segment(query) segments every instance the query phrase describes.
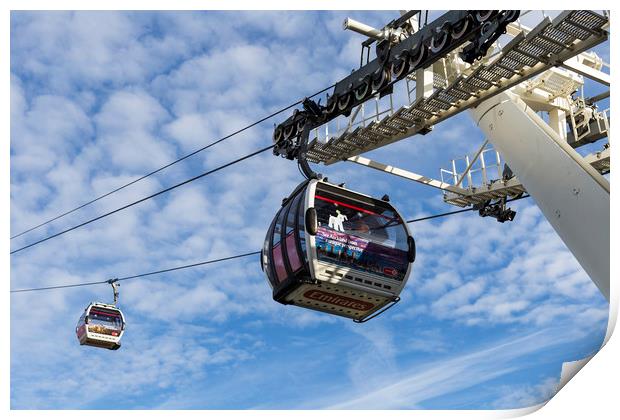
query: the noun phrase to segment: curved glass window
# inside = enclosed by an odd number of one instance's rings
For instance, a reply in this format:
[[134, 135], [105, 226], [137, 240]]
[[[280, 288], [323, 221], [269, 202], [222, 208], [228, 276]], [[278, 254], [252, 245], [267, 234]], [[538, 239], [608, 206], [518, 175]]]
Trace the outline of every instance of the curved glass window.
[[392, 280], [402, 281], [406, 273], [409, 264], [407, 256], [408, 247], [407, 240], [407, 233], [404, 223], [390, 204], [386, 202], [370, 198], [323, 183], [318, 183], [315, 195], [315, 204], [319, 225], [316, 240], [317, 255], [319, 260], [377, 275]]
[[277, 218], [273, 234], [273, 245], [272, 249], [273, 255], [273, 262], [278, 282], [281, 282], [287, 278], [287, 274], [286, 269], [284, 262], [281, 244], [281, 236], [283, 229], [284, 216], [286, 213], [286, 207], [281, 209], [281, 210]]
[[266, 274], [271, 284], [275, 286], [275, 279], [274, 279], [271, 271], [270, 250], [269, 244], [272, 236], [273, 221], [266, 236], [263, 246], [263, 251], [261, 256], [263, 265], [263, 270]]
[[95, 307], [90, 309], [89, 316], [89, 321], [88, 330], [92, 332], [114, 336], [119, 336], [122, 329], [122, 319], [119, 312], [106, 311]]
[[300, 247], [302, 251], [302, 258], [305, 263], [307, 259], [307, 252], [305, 234], [305, 198], [306, 200], [305, 194], [301, 194], [299, 206], [297, 214], [298, 216], [298, 231]]
[[285, 238], [287, 254], [290, 266], [294, 274], [297, 271], [302, 268], [302, 262], [297, 250], [297, 245], [295, 239], [295, 220], [297, 217], [297, 208], [301, 196], [299, 193], [292, 201], [290, 204], [290, 210], [287, 217], [285, 230], [286, 240]]
[[84, 324], [85, 316], [86, 315], [84, 311], [78, 320], [76, 327], [76, 328], [83, 324]]

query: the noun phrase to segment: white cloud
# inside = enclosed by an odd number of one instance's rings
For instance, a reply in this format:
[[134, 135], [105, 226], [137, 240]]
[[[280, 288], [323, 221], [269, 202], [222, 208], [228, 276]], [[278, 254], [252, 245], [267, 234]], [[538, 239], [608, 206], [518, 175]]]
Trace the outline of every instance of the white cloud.
[[502, 396], [492, 403], [492, 408], [497, 409], [509, 409], [533, 406], [547, 401], [553, 397], [557, 391], [558, 382], [558, 378], [548, 377], [534, 385], [512, 386], [501, 386], [497, 393]]
[[99, 145], [109, 166], [115, 166], [134, 171], [145, 172], [173, 161], [176, 154], [173, 148], [157, 139], [154, 131], [159, 125], [167, 120], [167, 113], [157, 100], [144, 92], [119, 91], [115, 93], [106, 101], [101, 110], [94, 118], [97, 125], [97, 133], [100, 138]]
[[[345, 385], [352, 383], [366, 390], [400, 373], [405, 352], [451, 351], [451, 342], [437, 332], [437, 320], [454, 326], [472, 325], [547, 326], [560, 319], [574, 320], [584, 327], [606, 318], [595, 289], [534, 206], [522, 205], [515, 223], [503, 225], [470, 214], [411, 225], [418, 240], [418, 259], [398, 309], [360, 328], [327, 315], [274, 303], [256, 257], [126, 282], [121, 286], [121, 304], [129, 319], [123, 349], [115, 353], [77, 347], [73, 326], [86, 302], [112, 299], [109, 285], [11, 297], [12, 395], [14, 408], [91, 407], [104, 400], [92, 378], [103, 370], [110, 373], [101, 383], [123, 388], [131, 402], [156, 392], [165, 406], [183, 406], [185, 394], [197, 384], [211, 384], [222, 392], [218, 401], [229, 401], [239, 383], [227, 382], [231, 372], [260, 391], [272, 378], [295, 380], [272, 352], [322, 350], [308, 361], [292, 353], [285, 360], [312, 377], [312, 389], [323, 390], [330, 381], [318, 376], [338, 365]], [[331, 12], [320, 18], [290, 12], [213, 14], [170, 13], [155, 15], [138, 13], [12, 12], [11, 145], [11, 224], [14, 234], [132, 180], [330, 83], [348, 72], [359, 56], [350, 52], [360, 37], [341, 33], [342, 12]], [[98, 281], [257, 250], [282, 199], [301, 181], [294, 163], [265, 154], [13, 256], [11, 266], [11, 288]], [[16, 247], [150, 194], [270, 143], [272, 123], [281, 121], [285, 114], [212, 149], [12, 243]], [[407, 215], [442, 208], [439, 197], [418, 200], [415, 187], [350, 165], [336, 165], [320, 170], [363, 191], [389, 193]], [[449, 149], [470, 151], [471, 143], [461, 142], [467, 123], [439, 126], [432, 135], [397, 144], [379, 154], [434, 169]], [[454, 390], [510, 371], [510, 354], [486, 366], [483, 354], [454, 360], [452, 367], [477, 366], [481, 376], [454, 382]], [[430, 365], [417, 376], [413, 375], [386, 404], [403, 405], [417, 379], [429, 385], [419, 398], [432, 398], [432, 386], [454, 378]], [[263, 355], [254, 372], [236, 367]], [[359, 404], [378, 404], [383, 395], [373, 393]], [[381, 14], [354, 12], [360, 21]], [[69, 368], [77, 359], [85, 366], [78, 373]], [[425, 317], [434, 327], [420, 326], [412, 322]], [[391, 321], [413, 332], [405, 336]]]
[[450, 287], [454, 287], [458, 286], [462, 283], [461, 276], [456, 270], [453, 269], [448, 271], [444, 271], [439, 273], [431, 279], [422, 284], [418, 291], [420, 294], [427, 295], [436, 295], [444, 292]]
[[175, 37], [160, 37], [155, 34], [147, 16], [141, 13], [103, 12], [75, 11], [77, 12], [46, 11], [12, 13], [12, 29], [29, 35], [12, 37], [12, 53], [13, 65], [29, 76], [35, 78], [53, 91], [60, 91], [72, 94], [71, 89], [98, 88], [107, 84], [115, 87], [144, 81], [144, 79], [167, 68], [170, 63], [187, 54], [188, 45]]
[[347, 391], [324, 399], [324, 407], [332, 409], [402, 409], [418, 407], [426, 401], [480, 384], [511, 373], [517, 370], [516, 361], [520, 358], [549, 347], [570, 342], [572, 338], [569, 333], [555, 330], [547, 330], [492, 344], [476, 351], [446, 357], [422, 366], [418, 365], [400, 372], [396, 380], [394, 376], [373, 391], [359, 394], [355, 389], [347, 395]]
[[[41, 174], [49, 170], [60, 160], [69, 160], [73, 158], [75, 148], [88, 141], [92, 133], [92, 126], [90, 120], [81, 108], [73, 102], [65, 97], [53, 95], [42, 95], [35, 98], [28, 104], [20, 109], [19, 102], [26, 100], [20, 96], [17, 86], [13, 98], [18, 102], [17, 109], [12, 112], [12, 136], [13, 140], [11, 143], [14, 161], [22, 170]], [[40, 141], [43, 137], [46, 141]]]
[[[529, 204], [519, 204], [517, 218], [510, 225], [496, 223], [492, 220], [480, 218], [473, 214], [449, 217], [442, 221], [418, 223], [414, 225], [416, 237], [425, 239], [418, 241], [418, 256], [412, 281], [421, 296], [434, 298], [430, 308], [430, 314], [440, 319], [448, 319], [469, 325], [512, 323], [547, 325], [575, 316], [577, 308], [589, 307], [593, 298], [601, 300], [596, 288], [536, 208]], [[599, 316], [592, 313], [591, 323], [599, 322]], [[453, 238], [468, 238], [466, 246]]]
[[454, 289], [445, 294], [431, 305], [431, 308], [440, 316], [449, 314], [455, 317], [460, 317], [467, 314], [467, 304], [468, 304], [480, 296], [484, 290], [485, 284], [483, 280], [479, 279], [474, 281], [469, 282]]

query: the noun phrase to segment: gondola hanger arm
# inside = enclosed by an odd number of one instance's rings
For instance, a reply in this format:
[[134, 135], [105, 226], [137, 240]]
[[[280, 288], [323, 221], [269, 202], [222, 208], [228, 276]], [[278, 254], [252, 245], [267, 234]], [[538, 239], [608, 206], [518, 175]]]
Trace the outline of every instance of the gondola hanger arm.
[[111, 285], [113, 289], [114, 305], [115, 306], [117, 306], [119, 295], [119, 290], [118, 290], [120, 285], [118, 282], [118, 278], [113, 278], [115, 279], [109, 279], [107, 282]]

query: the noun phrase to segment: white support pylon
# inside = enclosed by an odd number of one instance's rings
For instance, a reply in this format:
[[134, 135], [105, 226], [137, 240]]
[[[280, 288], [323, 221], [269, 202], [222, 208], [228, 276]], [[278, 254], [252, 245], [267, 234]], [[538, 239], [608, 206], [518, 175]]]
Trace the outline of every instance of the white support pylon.
[[471, 115], [492, 144], [501, 154], [535, 201], [551, 225], [608, 301], [610, 297], [610, 183], [580, 155], [515, 94], [505, 91], [469, 110]]

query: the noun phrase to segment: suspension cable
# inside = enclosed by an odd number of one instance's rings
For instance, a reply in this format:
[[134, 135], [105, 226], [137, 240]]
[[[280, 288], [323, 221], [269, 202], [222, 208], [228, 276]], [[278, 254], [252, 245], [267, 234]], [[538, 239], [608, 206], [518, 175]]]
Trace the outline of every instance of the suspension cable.
[[254, 255], [260, 254], [260, 251], [255, 251], [242, 254], [211, 260], [190, 264], [171, 268], [154, 271], [131, 276], [123, 277], [116, 279], [116, 281], [121, 281], [144, 277], [163, 273], [185, 269], [204, 265], [236, 259]]
[[[198, 149], [171, 162], [140, 177], [89, 201], [50, 219], [10, 237], [10, 239], [16, 238], [32, 231], [48, 224], [85, 207], [113, 194], [161, 171], [195, 155], [230, 138], [239, 134], [285, 111], [302, 103], [303, 99], [278, 110], [260, 119], [253, 123], [239, 129], [221, 138]], [[314, 97], [334, 87], [334, 84], [313, 94], [309, 98]]]
[[111, 215], [140, 203], [148, 200], [204, 177], [264, 152], [275, 147], [275, 144], [261, 149], [230, 162], [196, 176], [150, 195], [116, 209], [108, 212], [79, 224], [44, 238], [29, 244], [10, 252], [11, 255], [31, 247], [57, 237], [74, 230]]
[[179, 270], [216, 263], [239, 258], [260, 254], [260, 251], [253, 252], [215, 259], [166, 269], [155, 271], [108, 280], [93, 282], [72, 284], [35, 288], [21, 289], [11, 290], [10, 293], [17, 293], [26, 292], [47, 290], [78, 287], [115, 282], [118, 282], [133, 279]]
[[[235, 255], [227, 257], [190, 264], [154, 271], [114, 279], [114, 281], [121, 281], [139, 278], [174, 271], [220, 262], [261, 254], [261, 251], [255, 251], [242, 254]], [[111, 281], [109, 280], [105, 280], [103, 281], [51, 286], [46, 287], [22, 289], [11, 290], [10, 293], [15, 293], [47, 290], [77, 287], [108, 283]], [[406, 223], [413, 223], [443, 217], [475, 210], [471, 208], [460, 210], [423, 217], [406, 221]], [[530, 197], [528, 194], [505, 201], [506, 203], [519, 200], [525, 198]]]

